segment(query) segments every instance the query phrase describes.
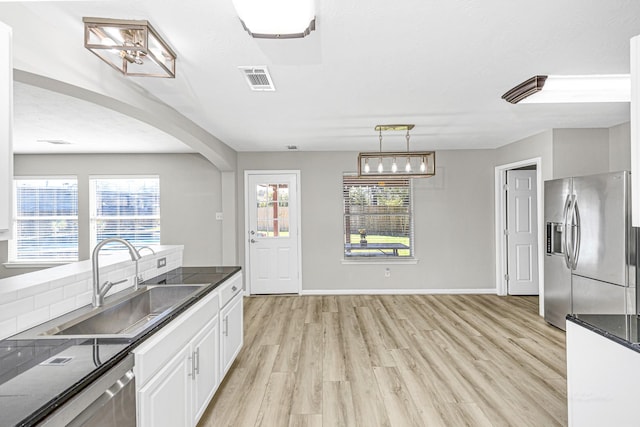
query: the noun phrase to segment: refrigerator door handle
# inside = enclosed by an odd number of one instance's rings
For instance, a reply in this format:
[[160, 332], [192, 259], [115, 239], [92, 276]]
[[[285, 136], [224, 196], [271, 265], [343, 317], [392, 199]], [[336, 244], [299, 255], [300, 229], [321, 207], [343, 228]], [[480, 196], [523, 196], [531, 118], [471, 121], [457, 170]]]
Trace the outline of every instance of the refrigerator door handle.
[[564, 228], [563, 233], [563, 243], [564, 249], [563, 253], [565, 261], [567, 268], [571, 269], [572, 263], [570, 257], [570, 253], [569, 246], [570, 248], [571, 228], [569, 227], [568, 214], [571, 206], [572, 196], [568, 195], [566, 198], [564, 207], [563, 212], [563, 224]]
[[573, 248], [572, 259], [572, 269], [576, 271], [580, 249], [581, 236], [580, 215], [577, 200], [574, 200], [573, 204], [572, 215], [572, 224], [575, 220], [575, 227], [572, 227], [572, 244]]

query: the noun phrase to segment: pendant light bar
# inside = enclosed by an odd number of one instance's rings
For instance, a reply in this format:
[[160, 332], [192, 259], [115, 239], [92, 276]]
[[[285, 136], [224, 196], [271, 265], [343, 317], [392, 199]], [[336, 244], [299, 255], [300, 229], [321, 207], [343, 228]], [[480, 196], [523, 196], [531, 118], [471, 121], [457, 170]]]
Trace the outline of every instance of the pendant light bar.
[[[414, 124], [393, 124], [391, 125], [378, 125], [374, 128], [379, 134], [379, 141], [380, 151], [376, 152], [361, 152], [358, 156], [358, 176], [363, 177], [379, 177], [387, 179], [399, 178], [421, 178], [435, 176], [435, 151], [410, 151], [410, 136], [409, 131], [414, 128]], [[382, 151], [382, 130], [387, 131], [406, 131], [406, 141], [407, 151], [403, 152], [401, 151], [387, 152]]]

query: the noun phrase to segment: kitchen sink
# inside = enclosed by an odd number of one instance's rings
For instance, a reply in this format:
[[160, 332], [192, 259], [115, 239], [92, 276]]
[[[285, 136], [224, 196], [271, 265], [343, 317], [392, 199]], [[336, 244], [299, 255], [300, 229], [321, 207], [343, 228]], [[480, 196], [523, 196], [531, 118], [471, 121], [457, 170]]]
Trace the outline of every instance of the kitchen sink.
[[131, 338], [149, 329], [166, 317], [178, 306], [183, 302], [197, 294], [206, 285], [160, 285], [142, 288], [112, 303], [105, 304], [103, 307], [97, 308], [53, 326], [48, 322], [49, 328], [39, 328], [31, 334], [27, 332], [19, 335], [32, 335], [28, 338]]

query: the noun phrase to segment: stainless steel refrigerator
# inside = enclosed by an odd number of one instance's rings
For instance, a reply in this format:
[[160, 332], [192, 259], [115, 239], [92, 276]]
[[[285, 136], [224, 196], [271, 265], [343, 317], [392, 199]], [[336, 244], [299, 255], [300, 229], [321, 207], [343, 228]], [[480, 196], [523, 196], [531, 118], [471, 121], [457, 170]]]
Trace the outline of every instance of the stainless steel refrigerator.
[[628, 171], [545, 181], [544, 192], [544, 212], [546, 227], [546, 253], [544, 259], [544, 315], [546, 321], [564, 330], [566, 314], [612, 314], [635, 313], [635, 254], [636, 232], [631, 226], [630, 203], [630, 177]]

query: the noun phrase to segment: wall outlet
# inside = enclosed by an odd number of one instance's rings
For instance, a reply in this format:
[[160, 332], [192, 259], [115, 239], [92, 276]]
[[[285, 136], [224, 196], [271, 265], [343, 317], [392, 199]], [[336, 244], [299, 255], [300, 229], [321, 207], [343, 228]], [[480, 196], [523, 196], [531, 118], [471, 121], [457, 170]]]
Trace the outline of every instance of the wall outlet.
[[385, 278], [389, 278], [391, 276], [391, 272], [390, 268], [386, 268], [384, 272], [384, 274]]
[[157, 268], [161, 268], [166, 266], [166, 257], [162, 257], [157, 260]]
[[215, 215], [215, 219], [218, 220], [223, 220], [223, 212], [216, 212]]

